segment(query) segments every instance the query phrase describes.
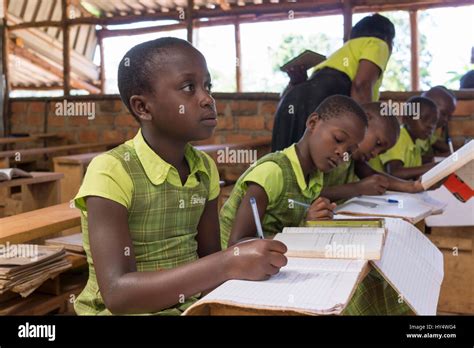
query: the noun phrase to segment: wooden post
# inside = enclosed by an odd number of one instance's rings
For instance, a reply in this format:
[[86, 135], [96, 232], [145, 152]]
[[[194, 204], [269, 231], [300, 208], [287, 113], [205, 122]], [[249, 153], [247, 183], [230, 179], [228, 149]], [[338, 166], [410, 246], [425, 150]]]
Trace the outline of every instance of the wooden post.
[[105, 82], [105, 57], [103, 43], [103, 38], [100, 31], [97, 34], [99, 48], [100, 56], [100, 82], [101, 94], [105, 94], [106, 89]]
[[418, 14], [416, 10], [409, 12], [410, 23], [411, 45], [411, 87], [412, 91], [419, 91], [419, 43], [418, 20]]
[[344, 0], [343, 3], [343, 31], [344, 29], [343, 41], [345, 42], [349, 40], [352, 27], [352, 8], [351, 1], [349, 0]]
[[236, 62], [235, 60], [236, 68], [236, 89], [238, 93], [242, 92], [242, 76], [241, 71], [242, 63], [241, 48], [241, 44], [240, 27], [239, 18], [237, 17], [234, 25], [235, 39], [235, 40]]
[[62, 20], [63, 42], [63, 86], [64, 96], [68, 96], [70, 93], [70, 54], [69, 31], [69, 26], [67, 20], [68, 16], [69, 0], [62, 0], [61, 5], [62, 3]]
[[193, 14], [194, 0], [188, 0], [187, 3], [186, 13], [187, 29], [187, 38], [188, 42], [192, 43], [193, 41]]
[[10, 89], [9, 74], [9, 35], [7, 25], [8, 4], [8, 0], [1, 0], [3, 8], [3, 13], [1, 13], [0, 34], [2, 39], [0, 43], [1, 55], [2, 58], [0, 62], [0, 132], [0, 136], [5, 136], [5, 127], [8, 127], [7, 123], [8, 117], [9, 93]]

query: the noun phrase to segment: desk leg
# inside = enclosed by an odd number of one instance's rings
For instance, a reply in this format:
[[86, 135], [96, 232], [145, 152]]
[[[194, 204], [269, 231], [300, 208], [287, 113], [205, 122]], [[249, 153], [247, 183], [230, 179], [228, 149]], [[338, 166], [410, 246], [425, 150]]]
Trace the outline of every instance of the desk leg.
[[30, 211], [46, 207], [60, 203], [60, 195], [59, 180], [52, 182], [47, 182], [35, 184], [27, 185], [22, 185], [21, 190], [21, 198], [23, 205], [23, 212]]
[[64, 173], [64, 177], [61, 181], [60, 185], [61, 189], [61, 203], [66, 203], [73, 199], [79, 190], [84, 174], [84, 166], [80, 164], [64, 164], [54, 163], [54, 172]]
[[10, 166], [9, 162], [9, 158], [0, 158], [0, 169], [5, 168], [9, 168]]

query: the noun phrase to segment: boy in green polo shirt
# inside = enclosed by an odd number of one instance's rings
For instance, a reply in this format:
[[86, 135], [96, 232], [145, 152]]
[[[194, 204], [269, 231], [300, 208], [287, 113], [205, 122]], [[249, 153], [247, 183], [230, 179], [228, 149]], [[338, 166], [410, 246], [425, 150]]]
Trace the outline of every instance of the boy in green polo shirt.
[[438, 111], [435, 103], [430, 99], [423, 97], [412, 97], [406, 102], [413, 107], [407, 109], [418, 110], [419, 114], [407, 115], [403, 115], [403, 124], [400, 128], [400, 135], [396, 144], [385, 153], [379, 156], [381, 161], [385, 168], [386, 172], [394, 176], [404, 179], [417, 179], [423, 174], [434, 166], [434, 163], [423, 164], [422, 159], [421, 148], [415, 144], [418, 139], [428, 139], [434, 132], [438, 119]]
[[119, 65], [118, 84], [122, 100], [141, 126], [135, 137], [114, 149], [95, 158], [90, 165], [75, 202], [82, 213], [83, 242], [89, 266], [89, 280], [74, 304], [77, 314], [96, 315], [125, 314], [149, 314], [172, 315], [180, 314], [193, 303], [201, 292], [211, 289], [230, 279], [260, 280], [276, 273], [286, 264], [285, 246], [277, 241], [265, 240], [250, 241], [241, 246], [237, 258], [231, 250], [221, 251], [217, 207], [217, 197], [219, 193], [219, 178], [215, 163], [204, 153], [193, 148], [188, 142], [210, 138], [217, 123], [215, 104], [210, 92], [211, 82], [205, 59], [202, 54], [186, 41], [174, 38], [162, 38], [137, 45], [126, 53]]
[[364, 104], [362, 107], [367, 114], [368, 122], [368, 129], [362, 142], [358, 144], [358, 149], [353, 153], [352, 157], [332, 171], [324, 175], [324, 188], [321, 195], [333, 201], [345, 200], [360, 195], [379, 195], [385, 193], [386, 190], [390, 190], [414, 193], [423, 191], [423, 187], [419, 181], [405, 180], [392, 176], [382, 171], [380, 172], [375, 170], [366, 162], [375, 158], [395, 145], [399, 136], [400, 130], [398, 121], [395, 117], [381, 115], [382, 103], [378, 102]]

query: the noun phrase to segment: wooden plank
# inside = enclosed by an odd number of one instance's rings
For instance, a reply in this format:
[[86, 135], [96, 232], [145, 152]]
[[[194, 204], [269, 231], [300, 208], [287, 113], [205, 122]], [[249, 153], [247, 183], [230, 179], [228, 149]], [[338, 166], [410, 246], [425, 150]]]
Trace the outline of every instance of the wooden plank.
[[95, 152], [91, 153], [79, 154], [75, 155], [63, 156], [54, 157], [53, 159], [53, 163], [58, 164], [70, 164], [87, 165], [90, 163], [93, 158], [103, 153], [104, 152]]
[[410, 27], [411, 49], [411, 87], [412, 91], [419, 91], [419, 41], [418, 18], [418, 13], [415, 9], [415, 11], [409, 11]]
[[70, 30], [69, 26], [67, 22], [69, 5], [69, 0], [62, 0], [61, 2], [62, 14], [61, 12], [62, 18], [62, 22], [63, 44], [63, 92], [64, 96], [69, 96], [70, 92], [70, 74], [71, 70], [70, 65]]
[[242, 63], [241, 44], [240, 25], [238, 17], [237, 18], [234, 25], [234, 34], [235, 34], [234, 38], [235, 42], [236, 58], [236, 88], [238, 93], [242, 92]]
[[343, 0], [343, 33], [344, 31], [343, 37], [343, 41], [345, 42], [349, 40], [352, 27], [352, 7], [351, 0]]
[[29, 136], [23, 137], [6, 137], [0, 138], [0, 145], [11, 144], [21, 143], [28, 142], [32, 142], [36, 141], [41, 140], [56, 138], [64, 138], [64, 135], [63, 135], [56, 133], [46, 133], [42, 134], [33, 134]]
[[70, 151], [90, 149], [96, 149], [113, 147], [118, 145], [122, 142], [116, 141], [109, 142], [95, 143], [79, 144], [65, 145], [50, 147], [42, 148], [24, 149], [12, 150], [4, 151], [0, 152], [0, 159], [5, 158], [13, 158], [19, 156], [22, 160], [23, 157], [44, 155]]
[[19, 243], [24, 243], [33, 240], [53, 235], [69, 228], [80, 226], [80, 211], [75, 208], [71, 208], [69, 202], [28, 212], [13, 216], [0, 219], [0, 243], [4, 244], [8, 242], [12, 244]]
[[60, 180], [65, 177], [63, 173], [47, 172], [29, 172], [33, 176], [30, 178], [17, 178], [10, 180], [0, 182], [0, 188], [9, 187], [13, 187], [27, 185], [31, 185], [49, 182], [52, 182]]
[[187, 41], [191, 43], [193, 42], [193, 14], [194, 0], [187, 0], [186, 15], [187, 36]]

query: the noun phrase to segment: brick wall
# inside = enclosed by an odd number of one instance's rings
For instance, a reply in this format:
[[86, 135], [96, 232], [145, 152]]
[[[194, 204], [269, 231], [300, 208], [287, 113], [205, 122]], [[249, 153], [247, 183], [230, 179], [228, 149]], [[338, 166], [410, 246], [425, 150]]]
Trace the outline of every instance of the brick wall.
[[[63, 98], [24, 98], [10, 99], [10, 115], [7, 126], [9, 134], [28, 133], [61, 133], [66, 135], [68, 143], [82, 143], [115, 140], [123, 140], [131, 138], [135, 135], [139, 125], [128, 112], [118, 96], [82, 96], [67, 98], [68, 101], [80, 103], [86, 102], [94, 104], [96, 115], [94, 119], [90, 120], [86, 117], [69, 117], [59, 116], [55, 114], [57, 103], [63, 103]], [[218, 125], [213, 137], [199, 143], [220, 143], [237, 142], [271, 135], [274, 115], [278, 101], [278, 94], [257, 93], [231, 94], [215, 94], [218, 116]]]
[[[89, 120], [85, 117], [66, 117], [56, 116], [56, 103], [63, 102], [63, 98], [22, 98], [10, 99], [10, 116], [7, 122], [7, 129], [10, 133], [65, 133], [68, 143], [80, 143], [113, 140], [124, 140], [133, 137], [139, 126], [122, 104], [119, 97], [115, 95], [106, 96], [84, 96], [70, 97], [67, 101], [95, 103], [96, 116], [94, 120]], [[218, 126], [213, 138], [201, 143], [221, 143], [236, 142], [264, 136], [271, 136], [274, 115], [279, 99], [278, 94], [270, 93], [215, 93], [218, 115]], [[474, 91], [457, 91], [458, 104], [453, 119], [450, 124], [450, 131], [455, 145], [461, 145], [465, 138], [474, 138]], [[408, 92], [386, 92], [381, 94], [382, 100], [406, 101], [410, 96], [420, 93]], [[28, 146], [39, 146], [34, 144]]]

